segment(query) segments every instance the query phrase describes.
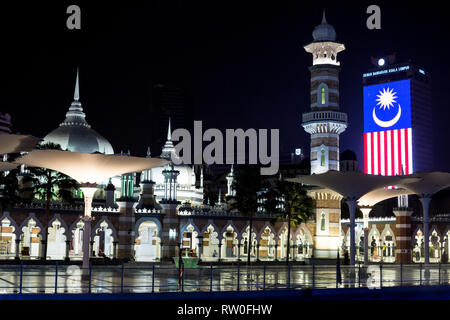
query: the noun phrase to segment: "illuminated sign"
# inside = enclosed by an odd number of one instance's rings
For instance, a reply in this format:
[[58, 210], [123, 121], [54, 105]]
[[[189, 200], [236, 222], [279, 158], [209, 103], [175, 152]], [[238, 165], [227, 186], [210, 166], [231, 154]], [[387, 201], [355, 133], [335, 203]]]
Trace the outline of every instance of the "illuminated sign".
[[398, 72], [409, 70], [410, 67], [408, 66], [401, 66], [403, 67], [398, 67], [387, 69], [377, 71], [366, 73], [363, 74], [363, 77], [369, 77], [384, 74]]
[[365, 173], [371, 174], [394, 175], [403, 173], [408, 174], [413, 172], [412, 153], [411, 104], [411, 95], [410, 80], [397, 81], [367, 86], [363, 88], [364, 128]]
[[301, 150], [302, 149], [299, 148], [295, 149], [295, 154], [299, 156], [300, 154], [301, 156]]

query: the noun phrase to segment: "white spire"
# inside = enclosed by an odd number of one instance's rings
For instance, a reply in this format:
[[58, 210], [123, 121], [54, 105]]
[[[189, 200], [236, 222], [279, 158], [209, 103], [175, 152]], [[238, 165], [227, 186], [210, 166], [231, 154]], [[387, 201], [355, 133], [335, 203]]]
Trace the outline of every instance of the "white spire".
[[77, 68], [77, 72], [75, 88], [74, 95], [74, 101], [79, 101], [79, 68]]
[[171, 120], [169, 116], [168, 131], [167, 136], [167, 140], [170, 141], [171, 141]]
[[220, 206], [221, 204], [221, 189], [219, 188], [218, 203]]
[[147, 157], [150, 158], [151, 156], [150, 146], [148, 146], [147, 153]]

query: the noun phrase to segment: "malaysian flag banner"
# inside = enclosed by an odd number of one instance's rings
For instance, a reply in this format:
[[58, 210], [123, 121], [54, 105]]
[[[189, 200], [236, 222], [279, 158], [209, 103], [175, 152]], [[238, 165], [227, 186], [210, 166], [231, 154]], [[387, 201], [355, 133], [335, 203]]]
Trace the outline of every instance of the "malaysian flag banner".
[[365, 173], [379, 175], [396, 175], [413, 173], [411, 114], [411, 101], [410, 80], [399, 81], [380, 84], [364, 87], [364, 143]]

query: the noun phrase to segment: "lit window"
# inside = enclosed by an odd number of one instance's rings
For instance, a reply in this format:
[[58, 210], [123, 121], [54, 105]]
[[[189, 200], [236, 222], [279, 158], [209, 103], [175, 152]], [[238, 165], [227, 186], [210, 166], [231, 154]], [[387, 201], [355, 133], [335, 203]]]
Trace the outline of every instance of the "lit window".
[[325, 166], [325, 151], [323, 148], [321, 151], [321, 166]]
[[321, 104], [325, 104], [325, 89], [323, 86], [321, 89]]

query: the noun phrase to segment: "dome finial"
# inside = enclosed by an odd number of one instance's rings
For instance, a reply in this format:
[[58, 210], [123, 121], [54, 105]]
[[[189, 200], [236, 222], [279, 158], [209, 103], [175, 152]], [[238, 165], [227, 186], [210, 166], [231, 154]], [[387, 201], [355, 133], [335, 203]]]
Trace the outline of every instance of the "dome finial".
[[323, 9], [323, 13], [322, 24], [326, 24], [328, 22], [326, 20], [325, 9]]
[[171, 141], [171, 120], [169, 116], [168, 132], [167, 135], [167, 140], [170, 141]]
[[77, 72], [75, 88], [74, 95], [74, 101], [79, 101], [79, 68], [77, 68]]
[[151, 157], [150, 145], [149, 147], [148, 145], [147, 153], [147, 157]]

